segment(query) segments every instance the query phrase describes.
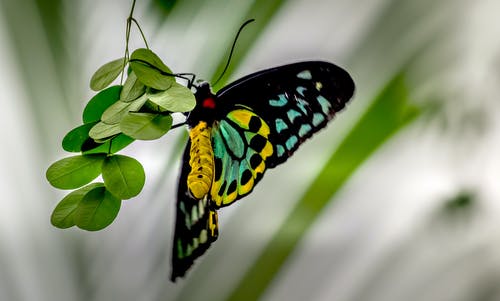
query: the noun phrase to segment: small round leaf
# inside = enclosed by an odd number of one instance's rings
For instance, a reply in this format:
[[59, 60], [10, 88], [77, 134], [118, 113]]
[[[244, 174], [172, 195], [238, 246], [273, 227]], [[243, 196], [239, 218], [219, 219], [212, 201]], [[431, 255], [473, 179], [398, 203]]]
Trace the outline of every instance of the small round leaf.
[[119, 124], [111, 124], [111, 125], [103, 122], [99, 122], [92, 127], [89, 132], [89, 136], [93, 139], [98, 141], [101, 140], [105, 140], [116, 135], [121, 133], [121, 132]]
[[63, 149], [69, 152], [78, 152], [82, 151], [82, 146], [88, 142], [89, 140], [92, 141], [89, 136], [89, 130], [98, 122], [91, 122], [93, 123], [88, 123], [80, 126], [72, 130], [64, 137], [62, 141], [62, 145]]
[[128, 76], [126, 81], [120, 94], [120, 100], [123, 102], [129, 102], [136, 99], [145, 93], [146, 89], [145, 85], [141, 82], [138, 79], [134, 72], [131, 72]]
[[144, 62], [153, 67], [163, 72], [171, 74], [173, 73], [154, 52], [148, 49], [144, 48], [140, 48], [138, 49], [137, 49], [131, 54], [130, 59], [132, 61], [140, 61]]
[[171, 86], [175, 81], [173, 76], [164, 74], [159, 70], [141, 61], [131, 61], [129, 64], [133, 71], [137, 76], [140, 82], [149, 87], [159, 90], [165, 90], [171, 87]]
[[[82, 146], [82, 150], [83, 154], [87, 154], [106, 153], [109, 151], [111, 153], [115, 153], [121, 150], [133, 142], [135, 139], [123, 134], [118, 134], [117, 136], [103, 143], [96, 143], [93, 139], [87, 140], [85, 144]], [[111, 142], [111, 147], [110, 145]]]
[[61, 189], [75, 189], [89, 183], [97, 177], [101, 172], [101, 167], [106, 156], [103, 154], [96, 154], [94, 155], [73, 156], [71, 157], [65, 158], [54, 163], [49, 167], [46, 173], [46, 177], [52, 186]]
[[112, 105], [103, 113], [101, 118], [104, 123], [111, 124], [118, 124], [121, 120], [128, 112], [133, 111], [138, 111], [144, 104], [147, 100], [146, 93], [144, 95], [130, 102], [118, 101]]
[[172, 116], [168, 115], [155, 114], [147, 113], [130, 113], [124, 117], [120, 123], [120, 128], [123, 133], [135, 139], [140, 140], [151, 140], [158, 139], [169, 131], [172, 125]]
[[124, 59], [120, 58], [107, 63], [102, 66], [96, 71], [92, 77], [90, 82], [90, 86], [92, 90], [97, 91], [101, 90], [105, 88], [118, 77], [118, 75], [122, 72], [124, 64]]
[[187, 112], [193, 110], [196, 105], [196, 100], [193, 93], [187, 88], [177, 83], [173, 83], [173, 85], [167, 90], [152, 94], [148, 94], [149, 100], [154, 103], [160, 106], [166, 110], [173, 112]]
[[122, 89], [122, 86], [116, 85], [101, 91], [94, 96], [90, 100], [86, 106], [83, 112], [83, 122], [87, 123], [99, 121], [104, 111], [113, 104], [120, 98], [120, 93]]
[[74, 214], [80, 202], [87, 193], [91, 190], [97, 187], [104, 187], [103, 183], [93, 183], [70, 193], [60, 201], [58, 205], [55, 208], [51, 216], [51, 222], [54, 226], [59, 228], [64, 229], [71, 227], [75, 225]]
[[106, 188], [114, 195], [121, 199], [129, 199], [139, 194], [143, 187], [145, 182], [145, 174], [142, 165], [136, 160], [130, 157], [119, 155], [107, 156], [103, 164], [102, 175]]
[[74, 213], [74, 222], [79, 228], [90, 231], [95, 231], [103, 229], [113, 222], [119, 211], [121, 204], [121, 200], [112, 194], [104, 187], [100, 186], [94, 188], [85, 194], [83, 198], [80, 202]]

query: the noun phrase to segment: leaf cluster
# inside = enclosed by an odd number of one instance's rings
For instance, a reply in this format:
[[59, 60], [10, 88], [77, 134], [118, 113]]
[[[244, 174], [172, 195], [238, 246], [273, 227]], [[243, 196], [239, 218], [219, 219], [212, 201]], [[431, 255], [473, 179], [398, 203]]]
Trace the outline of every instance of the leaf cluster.
[[[52, 213], [51, 223], [58, 228], [68, 228], [74, 226], [91, 231], [103, 229], [115, 219], [121, 206], [121, 201], [137, 196], [143, 188], [145, 181], [144, 169], [138, 161], [130, 157], [116, 154], [135, 140], [152, 140], [160, 138], [172, 128], [172, 113], [192, 111], [196, 104], [193, 93], [187, 88], [177, 83], [172, 72], [155, 53], [148, 49], [141, 48], [134, 51], [131, 55], [108, 62], [98, 69], [91, 78], [90, 85], [91, 89], [98, 92], [88, 103], [83, 111], [82, 119], [83, 123], [66, 134], [62, 142], [63, 149], [69, 152], [76, 152], [81, 154], [62, 159], [52, 164], [46, 172], [46, 176], [51, 185], [60, 189], [76, 189], [61, 200]], [[110, 86], [120, 75], [127, 77], [123, 84]], [[91, 183], [101, 174], [103, 182]]]

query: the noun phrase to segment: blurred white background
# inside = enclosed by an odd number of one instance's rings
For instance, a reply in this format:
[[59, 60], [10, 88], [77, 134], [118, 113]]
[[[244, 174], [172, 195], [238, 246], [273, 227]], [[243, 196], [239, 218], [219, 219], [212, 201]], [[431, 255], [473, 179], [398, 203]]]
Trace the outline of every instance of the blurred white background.
[[[251, 196], [220, 212], [220, 238], [196, 264], [183, 282], [169, 283], [171, 242], [180, 154], [175, 158], [175, 149], [183, 130], [177, 130], [154, 142], [136, 142], [124, 152], [135, 155], [145, 167], [147, 177], [145, 191], [138, 197], [124, 202], [116, 221], [103, 231], [92, 233], [77, 229], [61, 230], [50, 225], [50, 213], [65, 193], [52, 188], [45, 179], [45, 169], [53, 162], [67, 155], [59, 145], [66, 132], [80, 124], [83, 107], [93, 94], [87, 86], [91, 75], [101, 64], [124, 55], [125, 23], [132, 1], [119, 0], [84, 1], [0, 0], [0, 134], [3, 141], [0, 151], [0, 300], [224, 300], [233, 290], [339, 144], [380, 91], [398, 73], [404, 70], [412, 102], [423, 109], [419, 117], [385, 143], [362, 165], [321, 214], [262, 296], [262, 300], [395, 300], [448, 300], [481, 301], [500, 300], [500, 78], [500, 2], [493, 0], [394, 1], [386, 0], [309, 0], [271, 1], [281, 5], [271, 16], [259, 15], [259, 1], [202, 0], [198, 1], [138, 1], [134, 15], [145, 32], [151, 47], [176, 72], [195, 72], [199, 78], [210, 79], [229, 48], [236, 30], [253, 9], [257, 22], [268, 22], [249, 49], [235, 49], [246, 54], [230, 78], [234, 79], [260, 69], [301, 60], [322, 59], [341, 65], [351, 73], [357, 85], [356, 95], [346, 110], [326, 129], [305, 144], [285, 165], [268, 172]], [[143, 47], [138, 32], [133, 31], [131, 48]]]

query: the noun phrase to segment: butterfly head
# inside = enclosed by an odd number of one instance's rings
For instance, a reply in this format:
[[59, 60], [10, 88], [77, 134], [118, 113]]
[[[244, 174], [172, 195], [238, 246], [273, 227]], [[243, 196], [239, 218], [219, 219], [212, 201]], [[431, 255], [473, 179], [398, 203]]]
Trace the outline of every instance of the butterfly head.
[[188, 124], [192, 127], [196, 125], [200, 121], [205, 121], [210, 124], [215, 119], [215, 115], [217, 107], [216, 100], [216, 96], [212, 92], [210, 86], [208, 82], [202, 82], [196, 86], [196, 90], [195, 95], [197, 104], [194, 110], [190, 112], [188, 119]]

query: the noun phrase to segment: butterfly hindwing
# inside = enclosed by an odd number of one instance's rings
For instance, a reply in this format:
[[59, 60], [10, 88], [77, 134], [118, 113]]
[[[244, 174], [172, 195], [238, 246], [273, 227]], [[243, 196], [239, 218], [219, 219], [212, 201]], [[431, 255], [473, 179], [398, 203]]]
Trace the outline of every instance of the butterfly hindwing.
[[188, 141], [183, 157], [183, 161], [179, 183], [177, 201], [176, 223], [175, 228], [173, 246], [171, 278], [173, 282], [178, 277], [182, 277], [192, 264], [194, 260], [205, 252], [208, 248], [217, 238], [218, 234], [217, 211], [210, 206], [210, 201], [208, 197], [197, 199], [189, 192], [187, 181], [191, 167], [189, 163], [191, 146], [191, 141]]
[[269, 140], [270, 128], [261, 118], [248, 108], [240, 106], [236, 106], [234, 110], [228, 113], [222, 120], [215, 122], [212, 131], [212, 143], [214, 152], [215, 172], [211, 190], [211, 197], [214, 202], [215, 206], [220, 207], [228, 205], [247, 194], [251, 192], [254, 186], [262, 177], [266, 169], [266, 160], [273, 155], [273, 147]]

